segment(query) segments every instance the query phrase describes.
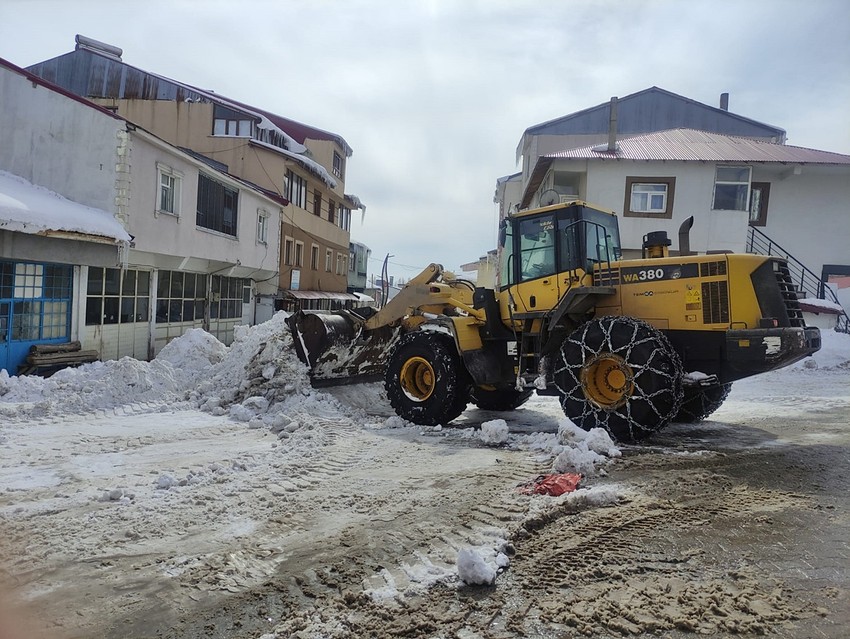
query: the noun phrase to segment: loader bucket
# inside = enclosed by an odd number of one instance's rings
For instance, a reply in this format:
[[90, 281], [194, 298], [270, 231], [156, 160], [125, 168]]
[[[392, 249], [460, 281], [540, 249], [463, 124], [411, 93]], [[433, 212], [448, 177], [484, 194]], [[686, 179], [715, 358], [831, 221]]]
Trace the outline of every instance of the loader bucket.
[[299, 311], [287, 319], [298, 356], [310, 369], [311, 382], [315, 386], [328, 386], [382, 380], [388, 352], [398, 335], [398, 330], [387, 326], [370, 330], [364, 328], [365, 318], [355, 312], [345, 311], [330, 313]]

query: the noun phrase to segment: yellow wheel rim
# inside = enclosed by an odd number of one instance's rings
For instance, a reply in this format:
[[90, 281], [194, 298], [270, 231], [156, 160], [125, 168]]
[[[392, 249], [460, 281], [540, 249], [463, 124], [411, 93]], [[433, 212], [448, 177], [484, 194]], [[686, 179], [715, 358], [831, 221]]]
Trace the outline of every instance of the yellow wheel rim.
[[436, 379], [433, 368], [429, 362], [425, 359], [420, 357], [412, 357], [403, 364], [400, 374], [400, 381], [403, 389], [410, 398], [416, 401], [425, 401], [434, 393]]
[[602, 353], [585, 363], [581, 371], [581, 382], [585, 395], [591, 402], [604, 409], [615, 409], [623, 405], [634, 392], [634, 375], [632, 369], [622, 357], [611, 353]]

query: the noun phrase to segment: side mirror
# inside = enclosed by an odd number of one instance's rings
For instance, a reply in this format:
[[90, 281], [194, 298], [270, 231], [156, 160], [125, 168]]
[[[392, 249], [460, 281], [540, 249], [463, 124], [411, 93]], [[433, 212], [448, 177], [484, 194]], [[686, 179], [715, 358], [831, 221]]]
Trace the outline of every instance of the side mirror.
[[504, 247], [506, 239], [507, 219], [502, 219], [499, 224], [499, 228], [498, 241], [499, 247]]

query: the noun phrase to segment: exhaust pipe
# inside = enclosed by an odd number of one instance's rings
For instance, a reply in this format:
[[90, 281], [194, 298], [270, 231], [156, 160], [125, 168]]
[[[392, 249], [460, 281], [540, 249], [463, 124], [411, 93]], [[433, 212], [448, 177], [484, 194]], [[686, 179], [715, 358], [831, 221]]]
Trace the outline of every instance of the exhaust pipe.
[[679, 243], [679, 254], [682, 256], [694, 255], [697, 253], [690, 251], [689, 238], [689, 234], [694, 222], [694, 217], [690, 215], [680, 226], [678, 231]]

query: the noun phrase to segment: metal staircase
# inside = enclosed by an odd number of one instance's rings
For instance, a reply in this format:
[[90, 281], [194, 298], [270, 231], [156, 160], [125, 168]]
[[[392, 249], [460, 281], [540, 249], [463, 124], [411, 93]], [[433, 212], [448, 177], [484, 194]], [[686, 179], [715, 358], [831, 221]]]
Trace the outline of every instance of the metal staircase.
[[[831, 288], [825, 285], [819, 276], [809, 269], [782, 247], [776, 243], [756, 227], [750, 226], [748, 234], [747, 253], [781, 257], [787, 260], [789, 274], [793, 283], [801, 293], [808, 297], [826, 300], [841, 306], [836, 295]], [[837, 320], [836, 331], [850, 334], [850, 318], [843, 308]]]

